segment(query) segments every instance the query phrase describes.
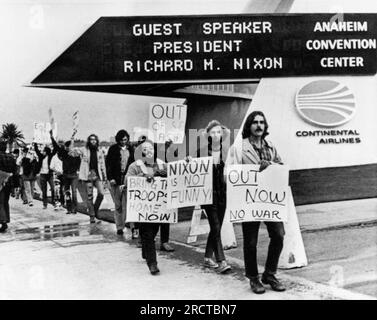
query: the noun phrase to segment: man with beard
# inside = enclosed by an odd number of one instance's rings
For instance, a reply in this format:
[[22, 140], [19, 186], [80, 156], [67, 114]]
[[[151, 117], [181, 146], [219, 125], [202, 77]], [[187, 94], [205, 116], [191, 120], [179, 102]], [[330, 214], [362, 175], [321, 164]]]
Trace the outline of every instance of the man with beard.
[[118, 235], [123, 235], [123, 229], [125, 228], [126, 212], [125, 208], [122, 207], [122, 192], [120, 187], [123, 183], [129, 165], [134, 162], [134, 150], [129, 141], [130, 137], [126, 130], [119, 130], [115, 137], [116, 143], [109, 148], [106, 160], [107, 177], [110, 185], [110, 190], [115, 206], [114, 218]]
[[[264, 114], [260, 111], [253, 111], [246, 119], [242, 132], [242, 148], [233, 147], [227, 160], [227, 164], [259, 164], [261, 172], [273, 164], [283, 164], [281, 159], [272, 143], [265, 139], [268, 134], [268, 124]], [[269, 234], [270, 240], [267, 259], [265, 266], [265, 270], [262, 276], [262, 283], [269, 284], [274, 291], [284, 291], [285, 287], [275, 276], [277, 269], [279, 259], [283, 246], [283, 241], [285, 232], [283, 222], [265, 222]], [[259, 221], [243, 222], [242, 226], [244, 242], [244, 258], [246, 275], [249, 279], [251, 288], [254, 293], [261, 294], [265, 292], [265, 289], [259, 278], [257, 263], [257, 251], [258, 233], [260, 225]]]
[[[95, 223], [98, 218], [98, 211], [104, 197], [104, 189], [103, 182], [107, 180], [106, 173], [105, 158], [103, 152], [99, 150], [99, 140], [97, 135], [91, 134], [87, 139], [86, 147], [80, 148], [74, 148], [69, 151], [68, 154], [73, 157], [79, 156], [81, 160], [79, 171], [79, 179], [85, 184], [86, 198], [90, 219], [90, 223]], [[93, 204], [93, 190], [94, 186], [97, 190], [97, 196], [95, 201]], [[74, 138], [76, 131], [75, 131], [71, 139], [71, 145], [74, 146]]]

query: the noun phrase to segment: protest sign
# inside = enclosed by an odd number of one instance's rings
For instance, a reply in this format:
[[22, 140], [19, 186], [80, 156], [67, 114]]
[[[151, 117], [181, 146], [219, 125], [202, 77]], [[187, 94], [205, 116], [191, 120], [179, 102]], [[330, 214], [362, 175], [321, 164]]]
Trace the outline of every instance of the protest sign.
[[177, 208], [208, 204], [212, 204], [212, 200], [213, 158], [211, 157], [202, 157], [200, 158], [195, 158], [188, 162], [184, 160], [168, 163], [167, 204], [168, 208]]
[[41, 122], [34, 122], [33, 131], [33, 142], [43, 144], [47, 144], [51, 143], [50, 133], [49, 133], [52, 128], [53, 131], [53, 135], [55, 139], [57, 135], [57, 124], [55, 121], [53, 128], [50, 123], [51, 122], [45, 122], [47, 123]]
[[166, 197], [167, 179], [165, 178], [156, 177], [152, 183], [148, 183], [145, 177], [128, 177], [127, 182], [127, 222], [167, 223], [177, 223], [177, 209], [168, 210], [166, 204]]
[[287, 166], [279, 165], [271, 165], [263, 171], [259, 173], [259, 165], [232, 165], [227, 168], [227, 217], [231, 222], [260, 221], [282, 222], [287, 221], [288, 195], [288, 186], [289, 170]]
[[53, 116], [52, 110], [53, 109], [49, 108], [48, 113], [49, 118], [49, 122], [52, 128], [54, 127], [55, 120]]
[[164, 143], [168, 140], [170, 140], [174, 143], [183, 143], [184, 136], [185, 132], [185, 127], [187, 112], [187, 105], [180, 104], [166, 103], [150, 103], [149, 116], [149, 131], [150, 129], [149, 139], [153, 140], [156, 143]]

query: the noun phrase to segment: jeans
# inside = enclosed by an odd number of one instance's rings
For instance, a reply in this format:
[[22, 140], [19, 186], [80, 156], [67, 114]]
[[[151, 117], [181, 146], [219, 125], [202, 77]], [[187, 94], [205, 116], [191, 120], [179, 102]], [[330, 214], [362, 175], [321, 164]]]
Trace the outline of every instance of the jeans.
[[203, 205], [202, 208], [205, 209], [210, 227], [210, 231], [207, 240], [205, 255], [206, 258], [212, 258], [214, 253], [217, 262], [225, 260], [225, 257], [221, 240], [221, 228], [223, 221], [225, 213], [225, 209], [226, 209], [225, 205], [220, 205], [215, 204], [211, 205]]
[[47, 194], [47, 184], [49, 184], [51, 193], [51, 197], [52, 203], [55, 203], [55, 188], [54, 183], [53, 174], [40, 174], [40, 181], [42, 193], [43, 206], [47, 206], [48, 201]]
[[[89, 216], [92, 217], [98, 217], [98, 211], [104, 197], [104, 193], [102, 181], [98, 178], [92, 181], [85, 181], [86, 197], [87, 206], [89, 211]], [[97, 189], [97, 196], [95, 201], [93, 205], [93, 188], [96, 187]]]
[[160, 225], [161, 224], [155, 223], [140, 223], [139, 226], [140, 233], [142, 245], [142, 257], [147, 260], [146, 261], [148, 266], [155, 264], [157, 264], [156, 252], [155, 243], [155, 238], [158, 232]]
[[[122, 193], [120, 190], [120, 186], [118, 185], [112, 185], [110, 189], [110, 191], [115, 207], [114, 218], [117, 230], [122, 230], [125, 228], [126, 214], [126, 203], [122, 198]], [[125, 208], [122, 207], [125, 206]]]
[[[257, 253], [258, 231], [259, 233], [260, 222], [242, 222], [242, 227], [244, 242], [243, 246], [246, 277], [250, 278], [258, 276]], [[285, 233], [284, 228], [284, 224], [281, 222], [265, 222], [269, 234], [270, 240], [268, 251], [268, 254], [265, 266], [265, 274], [276, 274], [279, 259], [283, 246], [283, 241]]]
[[78, 179], [78, 175], [76, 174], [64, 174], [63, 178], [64, 186], [64, 194], [66, 199], [70, 193], [71, 197], [71, 202], [70, 204], [66, 202], [68, 212], [76, 212], [77, 208], [77, 197]]
[[33, 202], [34, 196], [34, 192], [35, 180], [25, 180], [24, 178], [24, 190], [26, 199], [29, 203]]

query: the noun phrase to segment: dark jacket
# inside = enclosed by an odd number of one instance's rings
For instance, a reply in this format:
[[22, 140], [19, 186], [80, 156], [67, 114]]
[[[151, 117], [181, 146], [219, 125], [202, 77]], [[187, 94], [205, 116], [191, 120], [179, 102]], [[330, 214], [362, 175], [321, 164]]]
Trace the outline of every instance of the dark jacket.
[[59, 158], [62, 162], [63, 170], [63, 174], [66, 175], [72, 175], [77, 174], [80, 168], [81, 158], [78, 156], [73, 156], [69, 155], [69, 153], [65, 148], [58, 145], [58, 144], [53, 137], [51, 138], [53, 146], [55, 152], [57, 152]]
[[23, 157], [25, 158], [22, 158], [21, 164], [23, 172], [23, 179], [26, 180], [34, 180], [40, 169], [39, 166], [38, 161], [35, 159], [31, 159], [27, 157]]
[[[108, 153], [106, 157], [106, 171], [108, 180], [115, 180], [117, 185], [122, 185], [123, 181], [122, 182], [121, 161], [121, 155], [120, 148], [119, 144], [114, 144], [109, 148]], [[128, 144], [127, 148], [129, 152], [129, 157], [126, 166], [124, 174], [127, 173], [128, 168], [130, 164], [134, 162], [134, 147]]]
[[44, 156], [39, 149], [36, 143], [34, 146], [36, 154], [37, 154], [38, 160], [38, 166], [37, 173], [39, 173], [42, 167], [42, 164], [45, 157], [48, 157], [48, 160], [49, 174], [52, 174], [53, 172], [50, 168], [51, 161], [53, 157], [56, 153], [56, 150], [54, 150], [48, 155], [46, 155]]

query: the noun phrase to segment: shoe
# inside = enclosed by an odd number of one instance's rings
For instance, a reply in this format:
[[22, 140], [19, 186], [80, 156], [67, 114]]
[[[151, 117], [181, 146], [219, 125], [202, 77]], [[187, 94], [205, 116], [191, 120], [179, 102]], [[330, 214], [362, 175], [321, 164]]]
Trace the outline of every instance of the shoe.
[[262, 278], [262, 283], [267, 284], [268, 284], [271, 286], [272, 290], [279, 292], [282, 292], [286, 290], [285, 286], [274, 276], [275, 275], [263, 273]]
[[92, 224], [96, 223], [96, 221], [95, 217], [90, 217], [90, 223]]
[[137, 239], [139, 236], [139, 230], [134, 228], [132, 230], [132, 239]]
[[172, 252], [176, 250], [168, 243], [162, 243], [160, 247], [160, 248], [161, 251]]
[[29, 202], [29, 206], [32, 207], [34, 205], [33, 202]]
[[229, 266], [225, 260], [224, 260], [220, 262], [218, 267], [217, 270], [218, 272], [223, 274], [231, 270], [231, 266]]
[[23, 204], [27, 205], [25, 204], [28, 204], [28, 202], [29, 201], [25, 200], [24, 199]]
[[47, 205], [43, 205], [43, 208], [44, 210], [47, 209]]
[[8, 227], [7, 223], [3, 223], [0, 229], [1, 234], [2, 233], [6, 231]]
[[148, 266], [151, 274], [154, 275], [158, 274], [160, 271], [157, 266], [157, 264], [152, 264]]
[[67, 211], [66, 214], [71, 214], [71, 212], [69, 211]]
[[250, 278], [250, 286], [253, 292], [257, 294], [262, 294], [266, 291], [263, 285], [260, 281], [258, 276], [256, 277]]
[[117, 230], [117, 235], [123, 235], [124, 234], [123, 230]]
[[210, 258], [204, 258], [204, 266], [208, 268], [212, 268], [214, 269], [219, 267], [219, 265]]
[[77, 214], [76, 210], [73, 210], [72, 209], [71, 214]]

